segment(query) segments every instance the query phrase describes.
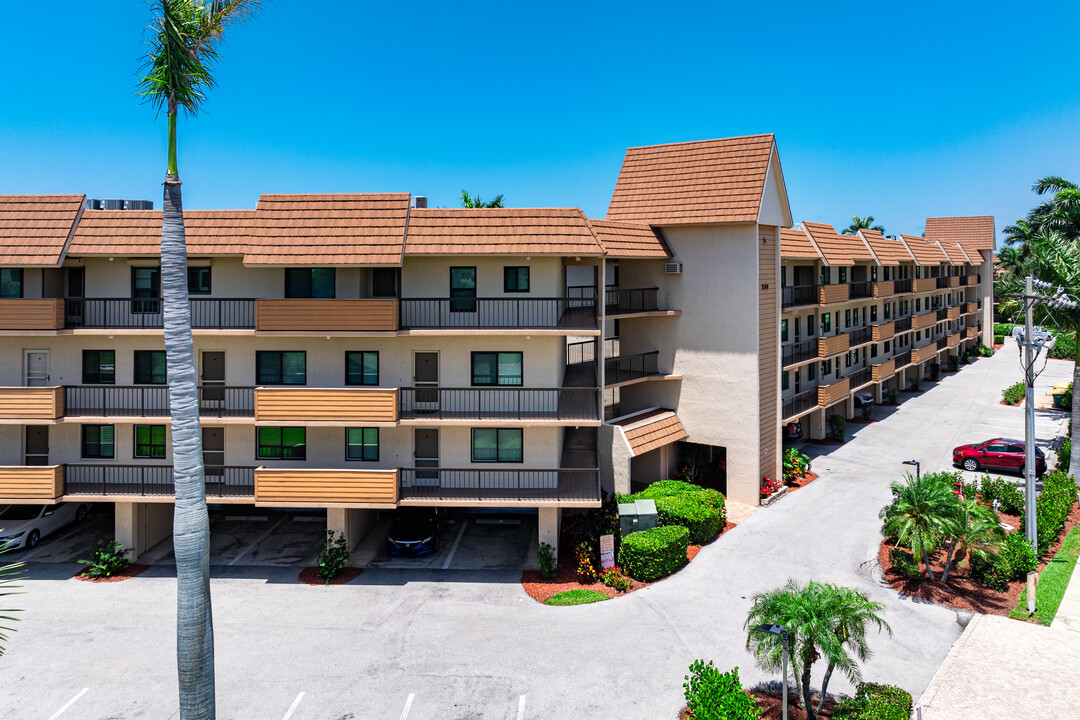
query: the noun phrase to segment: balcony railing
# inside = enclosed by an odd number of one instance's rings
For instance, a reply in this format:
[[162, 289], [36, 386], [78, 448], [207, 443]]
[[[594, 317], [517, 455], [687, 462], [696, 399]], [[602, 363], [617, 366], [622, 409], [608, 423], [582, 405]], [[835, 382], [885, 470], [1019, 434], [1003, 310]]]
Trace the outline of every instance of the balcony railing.
[[400, 300], [400, 326], [404, 329], [548, 329], [593, 330], [598, 326], [596, 298], [463, 298], [404, 298]]
[[904, 352], [894, 356], [894, 367], [897, 369], [903, 368], [911, 363], [911, 358], [912, 354], [910, 350]]
[[948, 308], [944, 308], [936, 310], [936, 321], [942, 321], [946, 319], [948, 315]]
[[621, 356], [605, 359], [605, 383], [609, 385], [626, 382], [650, 376], [659, 375], [658, 362], [658, 350], [652, 352]]
[[[97, 386], [64, 386], [64, 401], [65, 415], [73, 417], [165, 417], [170, 415], [168, 386], [123, 386], [101, 385]], [[197, 388], [200, 417], [254, 417], [254, 387], [247, 387], [202, 385]]]
[[658, 310], [658, 288], [627, 289], [609, 288], [605, 290], [605, 312], [609, 315], [615, 315], [654, 311]]
[[[65, 301], [66, 328], [81, 328], [154, 329], [163, 327], [163, 300], [150, 298], [70, 298]], [[190, 300], [192, 329], [255, 329], [255, 299], [217, 299], [198, 298]]]
[[974, 285], [977, 281], [977, 275], [960, 275], [960, 285], [963, 286]]
[[867, 281], [863, 282], [853, 282], [849, 284], [849, 299], [855, 299], [868, 298], [872, 296], [872, 289], [873, 285], [871, 281]]
[[910, 316], [894, 320], [894, 333], [901, 333], [910, 330], [912, 326], [912, 318]]
[[399, 475], [399, 499], [410, 500], [520, 502], [600, 502], [600, 488], [598, 469], [502, 469], [402, 468]]
[[947, 346], [947, 338], [943, 337], [936, 341], [936, 348], [939, 350], [945, 349]]
[[872, 375], [873, 371], [873, 367], [864, 367], [854, 372], [847, 376], [850, 381], [850, 386], [852, 389], [860, 387], [872, 381], [873, 379]]
[[859, 345], [871, 342], [872, 338], [872, 327], [865, 327], [849, 332], [849, 347], [853, 347]]
[[818, 297], [817, 285], [805, 285], [803, 286], [792, 286], [782, 288], [782, 304], [783, 308], [807, 305], [817, 305]]
[[[596, 356], [595, 342], [591, 340], [567, 343], [567, 355], [566, 364], [570, 365], [595, 362]], [[603, 341], [604, 347], [604, 354], [606, 358], [614, 357], [618, 354], [619, 346], [619, 337], [607, 338]]]
[[401, 419], [486, 420], [547, 420], [594, 421], [598, 419], [598, 388], [542, 388], [496, 387], [440, 388], [400, 388], [399, 393], [400, 401], [399, 414]]
[[948, 287], [948, 283], [949, 279], [946, 275], [935, 278], [936, 288], [940, 289]]
[[[70, 464], [65, 466], [65, 495], [119, 496], [145, 496], [170, 497], [175, 495], [172, 467], [163, 465], [104, 465]], [[254, 497], [254, 467], [210, 466], [205, 469], [206, 494], [208, 498], [233, 498]]]
[[912, 281], [910, 278], [906, 279], [894, 280], [894, 293], [898, 294], [905, 293], [910, 293], [912, 290]]
[[817, 405], [817, 389], [814, 388], [795, 395], [783, 400], [782, 418], [785, 420], [813, 408]]
[[816, 358], [818, 354], [818, 341], [815, 337], [814, 339], [809, 340], [782, 347], [782, 352], [783, 366], [787, 366]]

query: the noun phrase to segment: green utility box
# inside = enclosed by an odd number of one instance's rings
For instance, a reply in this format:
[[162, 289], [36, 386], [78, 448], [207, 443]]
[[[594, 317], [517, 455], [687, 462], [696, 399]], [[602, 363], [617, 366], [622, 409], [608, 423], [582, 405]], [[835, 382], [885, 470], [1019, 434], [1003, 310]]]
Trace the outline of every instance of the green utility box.
[[650, 499], [636, 501], [632, 503], [623, 503], [618, 505], [620, 524], [621, 536], [626, 537], [629, 533], [655, 528], [657, 524], [657, 513], [655, 501]]

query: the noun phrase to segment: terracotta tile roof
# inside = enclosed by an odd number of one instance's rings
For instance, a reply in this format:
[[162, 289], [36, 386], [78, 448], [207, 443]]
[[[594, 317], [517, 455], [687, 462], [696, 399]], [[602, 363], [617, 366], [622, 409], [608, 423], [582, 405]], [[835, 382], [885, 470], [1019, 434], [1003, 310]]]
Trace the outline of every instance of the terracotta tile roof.
[[971, 259], [959, 243], [955, 242], [936, 242], [947, 256], [953, 265], [957, 265], [972, 264]]
[[975, 249], [988, 250], [994, 250], [996, 234], [994, 216], [968, 216], [966, 217], [949, 217], [927, 218], [925, 229], [925, 237], [929, 240], [938, 241], [943, 244], [959, 242], [966, 247], [969, 245]]
[[357, 193], [349, 194], [261, 194], [255, 213], [249, 247], [243, 262], [250, 265], [294, 265], [317, 266], [368, 265], [398, 265], [401, 261], [410, 197], [409, 193]]
[[817, 248], [828, 265], [852, 265], [859, 261], [873, 261], [873, 256], [861, 239], [854, 235], [838, 234], [831, 225], [823, 223], [803, 222], [802, 227]]
[[633, 455], [637, 456], [668, 444], [684, 439], [688, 436], [678, 417], [673, 411], [664, 409], [655, 409], [627, 417], [617, 422], [622, 428]]
[[0, 195], [0, 265], [13, 266], [57, 266], [60, 262], [74, 224], [83, 206], [85, 195]]
[[444, 254], [475, 255], [535, 254], [542, 255], [584, 255], [599, 256], [603, 252], [582, 211], [577, 208], [429, 209], [413, 209], [410, 217], [405, 251], [406, 255], [440, 255]]
[[[160, 256], [160, 240], [162, 224], [162, 212], [138, 210], [85, 210], [78, 225], [67, 255], [74, 257], [95, 256]], [[185, 234], [189, 256], [230, 255], [243, 255], [248, 248], [252, 222], [255, 216], [255, 210], [184, 210]]]
[[774, 146], [774, 135], [767, 134], [753, 136], [628, 148], [606, 217], [610, 220], [644, 221], [657, 226], [683, 224], [756, 222], [770, 159]]
[[795, 259], [822, 260], [821, 256], [818, 251], [805, 232], [800, 229], [781, 228], [781, 255], [783, 259]]
[[900, 234], [899, 238], [904, 242], [919, 265], [936, 265], [948, 263], [949, 259], [940, 245], [927, 242], [925, 238], [918, 236]]
[[671, 258], [672, 254], [660, 233], [647, 224], [588, 219], [588, 223], [606, 255], [612, 258]]
[[879, 230], [861, 229], [857, 233], [869, 247], [881, 265], [896, 265], [913, 262], [913, 258], [906, 245], [898, 239], [885, 238]]

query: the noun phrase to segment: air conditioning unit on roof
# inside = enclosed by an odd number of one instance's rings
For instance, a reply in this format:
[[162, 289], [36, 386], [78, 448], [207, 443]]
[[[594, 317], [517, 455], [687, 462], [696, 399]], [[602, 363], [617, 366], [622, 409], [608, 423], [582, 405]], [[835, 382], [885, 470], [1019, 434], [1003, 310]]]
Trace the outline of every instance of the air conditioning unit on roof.
[[665, 265], [665, 274], [682, 274], [683, 270], [683, 264], [679, 262], [667, 262]]

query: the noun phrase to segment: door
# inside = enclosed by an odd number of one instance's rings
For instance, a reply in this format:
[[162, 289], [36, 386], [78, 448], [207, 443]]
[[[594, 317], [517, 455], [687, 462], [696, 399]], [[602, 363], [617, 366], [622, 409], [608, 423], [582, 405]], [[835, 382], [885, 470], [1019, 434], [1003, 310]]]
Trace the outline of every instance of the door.
[[450, 295], [452, 299], [450, 305], [451, 312], [476, 312], [477, 307], [476, 298], [477, 291], [476, 284], [476, 267], [450, 267]]
[[49, 466], [49, 426], [27, 425], [25, 435], [25, 466]]
[[205, 470], [205, 478], [208, 494], [221, 495], [225, 479], [225, 467], [224, 427], [209, 427], [203, 426], [202, 431], [203, 458]]
[[439, 432], [438, 428], [414, 428], [414, 465], [417, 469], [416, 474], [416, 481], [417, 485], [435, 486], [439, 484]]
[[69, 325], [79, 326], [83, 325], [85, 286], [85, 269], [81, 267], [66, 268], [67, 278], [67, 290], [65, 304], [66, 321]]
[[1021, 467], [1025, 464], [1025, 457], [1026, 449], [1023, 445], [1015, 444], [1009, 444], [1006, 449], [1005, 460], [1005, 467], [1019, 471]]
[[982, 447], [983, 455], [979, 462], [984, 466], [1000, 468], [1005, 466], [1005, 460], [1004, 455], [1006, 448], [1005, 444], [993, 443]]
[[415, 410], [419, 412], [436, 413], [439, 408], [439, 352], [414, 352], [414, 372], [413, 381]]
[[201, 355], [202, 371], [200, 382], [202, 387], [200, 409], [220, 412], [224, 410], [225, 394], [225, 353], [221, 351], [203, 351]]
[[48, 350], [27, 350], [25, 353], [25, 386], [31, 387], [40, 386], [48, 386], [50, 382], [50, 354]]

